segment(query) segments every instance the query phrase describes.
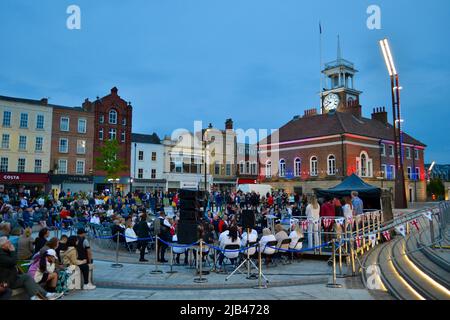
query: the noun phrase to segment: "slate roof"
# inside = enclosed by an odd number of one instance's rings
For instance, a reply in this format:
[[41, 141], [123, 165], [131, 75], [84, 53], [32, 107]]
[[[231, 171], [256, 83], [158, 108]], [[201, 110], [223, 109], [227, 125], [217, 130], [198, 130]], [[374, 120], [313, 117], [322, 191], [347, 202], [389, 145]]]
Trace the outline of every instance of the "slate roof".
[[[381, 121], [362, 117], [358, 118], [350, 113], [337, 112], [325, 114], [315, 115], [304, 117], [294, 118], [279, 129], [279, 138], [280, 142], [327, 136], [345, 133], [386, 140], [393, 141], [393, 126], [390, 124], [385, 124]], [[403, 142], [409, 144], [426, 147], [426, 145], [418, 140], [403, 132]], [[266, 144], [268, 137], [259, 143]]]
[[132, 133], [132, 142], [142, 143], [153, 144], [161, 144], [161, 140], [156, 133], [151, 134], [153, 135], [142, 134]]

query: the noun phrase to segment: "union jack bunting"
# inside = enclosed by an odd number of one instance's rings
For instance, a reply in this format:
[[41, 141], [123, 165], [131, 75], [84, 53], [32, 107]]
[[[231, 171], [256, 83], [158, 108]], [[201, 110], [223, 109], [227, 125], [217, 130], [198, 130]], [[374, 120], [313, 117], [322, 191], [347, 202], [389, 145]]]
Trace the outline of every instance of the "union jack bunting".
[[341, 225], [345, 225], [344, 224], [345, 219], [343, 218], [339, 218], [335, 220], [336, 222], [337, 223]]
[[384, 237], [387, 241], [389, 241], [391, 240], [391, 235], [389, 231], [385, 231], [382, 233]]
[[329, 228], [329, 227], [331, 224], [332, 220], [327, 218], [326, 217], [323, 221], [324, 226], [325, 228]]
[[353, 217], [348, 217], [347, 220], [348, 223], [352, 225], [354, 220], [353, 221]]
[[415, 228], [416, 226], [417, 231], [419, 231], [419, 225], [417, 219], [414, 219], [414, 220], [410, 222]]
[[371, 241], [372, 246], [373, 248], [376, 244], [377, 237], [376, 234], [370, 234], [369, 237], [370, 242]]
[[303, 231], [307, 231], [309, 225], [309, 221], [307, 220], [303, 220], [299, 223], [301, 223], [301, 226]]
[[400, 225], [396, 227], [395, 226], [396, 231], [400, 233], [403, 236], [407, 235], [406, 234], [405, 226], [404, 225]]
[[423, 213], [425, 217], [427, 217], [431, 222], [432, 218], [432, 212], [430, 211], [425, 212]]

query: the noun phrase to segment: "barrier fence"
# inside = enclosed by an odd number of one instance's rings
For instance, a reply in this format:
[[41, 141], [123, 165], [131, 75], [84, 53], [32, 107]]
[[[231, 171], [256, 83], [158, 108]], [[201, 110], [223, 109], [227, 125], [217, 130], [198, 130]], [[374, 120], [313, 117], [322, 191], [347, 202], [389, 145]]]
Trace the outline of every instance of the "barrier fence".
[[[155, 244], [155, 269], [150, 272], [154, 274], [159, 274], [164, 272], [158, 269], [158, 247], [161, 242], [171, 250], [170, 272], [173, 272], [173, 248], [186, 249], [185, 252], [192, 248], [196, 253], [196, 267], [199, 277], [193, 280], [200, 283], [208, 281], [203, 277], [202, 262], [205, 249], [214, 250], [214, 271], [216, 271], [216, 254], [237, 253], [242, 254], [253, 248], [257, 248], [258, 258], [258, 288], [267, 287], [268, 280], [264, 276], [262, 272], [262, 256], [267, 248], [271, 249], [280, 254], [285, 253], [301, 253], [310, 252], [323, 254], [325, 249], [331, 249], [327, 252], [331, 257], [329, 261], [332, 266], [332, 281], [327, 286], [334, 288], [341, 287], [336, 282], [338, 268], [341, 277], [348, 276], [354, 276], [364, 268], [357, 257], [366, 253], [374, 248], [379, 244], [391, 240], [393, 236], [392, 231], [405, 236], [413, 236], [424, 245], [430, 246], [441, 242], [445, 237], [445, 229], [450, 221], [450, 202], [440, 202], [437, 206], [429, 207], [396, 217], [390, 221], [383, 221], [382, 211], [370, 211], [355, 217], [321, 217], [317, 219], [310, 219], [303, 217], [291, 217], [289, 230], [294, 230], [297, 225], [301, 228], [303, 235], [302, 245], [300, 249], [279, 246], [263, 245], [259, 243], [237, 249], [226, 249], [200, 240], [190, 244], [179, 244], [161, 239], [157, 235], [143, 238], [133, 237], [118, 233], [114, 235], [102, 233], [101, 230], [109, 227], [98, 227], [88, 224], [89, 234], [95, 240], [112, 240], [116, 237], [116, 260], [112, 267], [121, 267], [119, 260], [119, 238], [135, 241], [148, 241]], [[63, 223], [74, 226], [74, 220], [62, 220], [56, 230], [72, 231], [72, 229], [62, 228]], [[347, 270], [351, 270], [351, 275], [343, 275], [343, 258], [347, 266]], [[262, 286], [262, 278], [266, 279], [266, 285]], [[360, 268], [355, 268], [358, 261]], [[427, 235], [422, 231], [428, 231]], [[304, 248], [303, 244], [308, 244]]]

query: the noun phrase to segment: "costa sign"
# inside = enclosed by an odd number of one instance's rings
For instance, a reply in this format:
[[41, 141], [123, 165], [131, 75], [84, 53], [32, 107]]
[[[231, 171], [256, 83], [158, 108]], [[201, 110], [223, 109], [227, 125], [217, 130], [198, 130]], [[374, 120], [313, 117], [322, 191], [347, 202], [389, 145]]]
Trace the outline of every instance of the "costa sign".
[[49, 179], [48, 174], [20, 173], [4, 173], [0, 174], [0, 182], [5, 183], [48, 183]]

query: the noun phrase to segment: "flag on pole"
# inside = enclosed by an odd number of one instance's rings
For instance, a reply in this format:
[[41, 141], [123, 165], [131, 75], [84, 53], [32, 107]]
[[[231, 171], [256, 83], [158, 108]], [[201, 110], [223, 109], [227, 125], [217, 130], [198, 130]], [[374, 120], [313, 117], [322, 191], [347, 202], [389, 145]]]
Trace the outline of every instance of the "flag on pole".
[[405, 227], [402, 223], [402, 225], [400, 225], [396, 227], [395, 226], [395, 230], [399, 233], [400, 233], [404, 238], [406, 234]]
[[385, 231], [382, 233], [384, 237], [387, 241], [390, 241], [391, 240], [391, 236], [390, 232], [386, 230], [387, 231]]

